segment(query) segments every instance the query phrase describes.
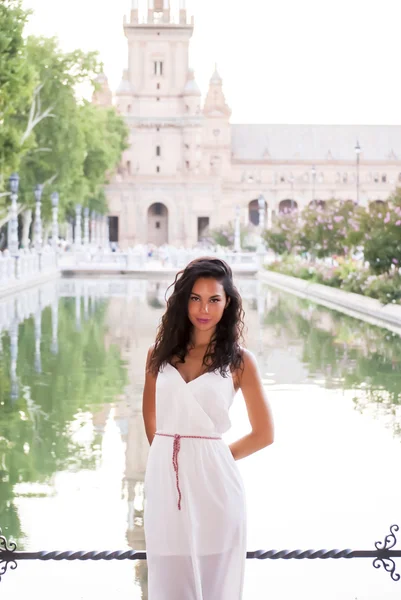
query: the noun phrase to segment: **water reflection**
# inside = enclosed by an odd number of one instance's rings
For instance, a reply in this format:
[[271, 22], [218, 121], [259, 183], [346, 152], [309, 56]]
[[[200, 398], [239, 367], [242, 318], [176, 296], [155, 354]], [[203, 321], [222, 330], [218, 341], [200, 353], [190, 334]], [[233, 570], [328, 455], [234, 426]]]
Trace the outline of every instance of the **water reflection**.
[[25, 540], [16, 506], [16, 498], [37, 496], [42, 497], [48, 494], [54, 474], [64, 470], [96, 469], [99, 458], [100, 436], [95, 432], [89, 444], [75, 439], [74, 425], [80, 421], [86, 413], [96, 413], [97, 408], [113, 401], [117, 395], [122, 393], [127, 380], [127, 374], [118, 349], [104, 344], [107, 303], [98, 303], [90, 318], [85, 321], [78, 332], [73, 325], [74, 299], [58, 298], [57, 287], [45, 286], [2, 302], [0, 309], [1, 320], [0, 389], [0, 521], [3, 532], [17, 541], [22, 549]]
[[278, 345], [282, 344], [286, 347], [297, 346], [299, 359], [307, 369], [307, 374], [304, 380], [316, 382], [320, 385], [330, 389], [339, 389], [351, 392], [354, 405], [360, 412], [368, 411], [378, 417], [386, 417], [394, 435], [401, 435], [401, 339], [399, 335], [388, 330], [377, 327], [284, 293], [276, 294], [275, 304], [264, 314], [265, 332]]
[[[164, 293], [171, 281], [136, 279], [107, 280], [62, 280], [55, 285], [46, 285], [0, 302], [0, 526], [8, 537], [16, 540], [20, 548], [65, 547], [66, 534], [55, 531], [46, 538], [46, 544], [23, 527], [36, 517], [34, 503], [29, 504], [30, 518], [21, 518], [21, 500], [65, 496], [69, 502], [75, 492], [84, 490], [88, 508], [66, 518], [72, 528], [76, 528], [74, 545], [85, 548], [106, 547], [144, 549], [144, 478], [148, 447], [143, 427], [141, 407], [145, 356], [165, 307]], [[249, 348], [257, 355], [261, 372], [267, 386], [316, 384], [320, 387], [350, 393], [355, 406], [362, 413], [375, 411], [376, 416], [387, 419], [394, 435], [400, 435], [401, 339], [395, 334], [274, 290], [253, 279], [237, 281], [244, 299]], [[136, 586], [147, 600], [146, 561], [138, 561], [131, 566]], [[87, 488], [72, 477], [80, 474], [87, 480], [89, 471], [95, 476]], [[94, 535], [104, 521], [109, 528], [107, 540]], [[117, 485], [120, 502], [112, 495]], [[307, 396], [296, 393], [300, 400], [307, 401]]]

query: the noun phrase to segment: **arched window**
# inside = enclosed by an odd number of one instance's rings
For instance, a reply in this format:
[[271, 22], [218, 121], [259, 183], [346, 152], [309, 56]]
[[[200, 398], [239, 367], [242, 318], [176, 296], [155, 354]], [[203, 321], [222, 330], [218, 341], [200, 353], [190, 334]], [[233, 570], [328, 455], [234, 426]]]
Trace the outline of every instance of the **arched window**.
[[[255, 199], [248, 203], [248, 217], [249, 223], [253, 224], [253, 225], [257, 226], [261, 223], [260, 222], [259, 200]], [[264, 212], [266, 218], [267, 208], [267, 204], [265, 200], [264, 205]]]
[[385, 183], [387, 182], [387, 178], [386, 174], [382, 174], [382, 176], [381, 180], [384, 184]]

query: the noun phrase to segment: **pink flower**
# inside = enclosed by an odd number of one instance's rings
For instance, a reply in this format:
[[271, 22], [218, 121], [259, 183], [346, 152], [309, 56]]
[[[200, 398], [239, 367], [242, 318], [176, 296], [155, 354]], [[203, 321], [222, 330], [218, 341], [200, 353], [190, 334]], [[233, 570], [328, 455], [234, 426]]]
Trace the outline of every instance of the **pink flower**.
[[401, 220], [397, 220], [395, 224], [396, 226], [400, 226], [401, 224]]
[[394, 258], [393, 257], [392, 261], [394, 264], [398, 264], [398, 260]]
[[388, 223], [390, 220], [391, 219], [390, 214], [388, 211], [384, 220], [384, 223]]

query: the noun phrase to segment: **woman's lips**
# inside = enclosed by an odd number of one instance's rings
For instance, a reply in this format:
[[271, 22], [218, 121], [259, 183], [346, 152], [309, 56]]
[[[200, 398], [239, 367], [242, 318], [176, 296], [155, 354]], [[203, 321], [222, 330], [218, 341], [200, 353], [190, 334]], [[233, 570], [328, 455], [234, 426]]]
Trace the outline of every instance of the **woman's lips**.
[[210, 322], [211, 319], [207, 319], [197, 318], [197, 321], [202, 324], [206, 324], [206, 323]]

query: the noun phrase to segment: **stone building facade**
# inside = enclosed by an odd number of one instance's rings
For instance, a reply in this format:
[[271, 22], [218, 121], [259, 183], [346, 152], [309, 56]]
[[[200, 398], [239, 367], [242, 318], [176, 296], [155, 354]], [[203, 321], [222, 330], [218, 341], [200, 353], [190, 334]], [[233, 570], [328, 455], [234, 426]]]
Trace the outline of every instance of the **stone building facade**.
[[[331, 198], [357, 201], [364, 205], [386, 199], [401, 181], [401, 126], [359, 125], [298, 125], [234, 124], [230, 122], [231, 111], [224, 96], [222, 79], [216, 69], [211, 78], [204, 103], [187, 58], [195, 20], [188, 18], [184, 0], [180, 0], [179, 19], [172, 18], [169, 0], [148, 0], [147, 19], [139, 19], [138, 0], [133, 0], [130, 18], [124, 20], [124, 30], [128, 43], [128, 66], [113, 99], [117, 109], [125, 118], [130, 130], [129, 148], [125, 151], [121, 164], [106, 191], [109, 207], [111, 238], [123, 248], [140, 243], [169, 244], [188, 247], [197, 244], [208, 229], [233, 221], [238, 210], [242, 224], [260, 225], [258, 198], [265, 207], [265, 226], [270, 226], [275, 214], [282, 210], [301, 209], [311, 202], [323, 203]], [[105, 106], [111, 103], [111, 95], [106, 76], [99, 77], [100, 88], [92, 100]]]

